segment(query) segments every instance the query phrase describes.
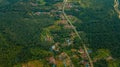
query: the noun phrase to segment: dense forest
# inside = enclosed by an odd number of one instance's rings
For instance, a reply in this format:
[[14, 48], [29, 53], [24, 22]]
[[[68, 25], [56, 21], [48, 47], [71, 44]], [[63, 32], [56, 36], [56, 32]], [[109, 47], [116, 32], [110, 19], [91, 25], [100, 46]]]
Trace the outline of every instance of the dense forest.
[[[81, 41], [79, 41], [78, 36], [77, 38], [74, 34], [72, 38], [70, 33], [74, 32], [68, 25], [63, 23], [63, 24], [58, 22], [61, 20], [61, 13], [60, 9], [58, 9], [61, 4], [63, 0], [0, 0], [0, 67], [12, 67], [15, 65], [25, 63], [34, 60], [41, 60], [45, 66], [46, 63], [45, 58], [50, 56], [51, 55], [50, 48], [53, 44], [57, 43], [62, 44], [61, 46], [63, 50], [60, 52], [65, 51], [69, 54], [67, 55], [72, 55], [71, 48], [73, 48], [77, 49], [81, 45]], [[74, 1], [75, 0], [70, 0], [71, 2], [67, 5], [72, 5], [72, 7], [67, 7], [65, 11], [68, 16], [72, 17], [73, 24], [80, 33], [78, 34], [82, 36], [84, 43], [91, 49], [93, 53], [89, 55], [93, 58], [99, 57], [95, 55], [99, 55], [101, 59], [94, 63], [95, 67], [111, 67], [112, 63], [116, 64], [117, 65], [113, 67], [119, 67], [120, 65], [120, 29], [120, 18], [119, 20], [118, 15], [115, 11], [113, 5], [114, 7], [114, 0], [90, 0], [92, 1], [86, 0], [82, 0], [78, 2]], [[105, 61], [104, 57], [107, 53], [115, 59], [115, 60], [109, 62]], [[69, 47], [64, 47], [66, 46], [62, 45], [67, 43], [65, 42], [71, 38], [75, 39], [72, 42], [74, 43]], [[74, 67], [78, 67], [76, 62], [80, 61], [77, 59], [72, 59], [73, 63], [76, 64], [76, 66]], [[103, 53], [105, 55], [100, 55]], [[46, 39], [48, 36], [48, 40]]]

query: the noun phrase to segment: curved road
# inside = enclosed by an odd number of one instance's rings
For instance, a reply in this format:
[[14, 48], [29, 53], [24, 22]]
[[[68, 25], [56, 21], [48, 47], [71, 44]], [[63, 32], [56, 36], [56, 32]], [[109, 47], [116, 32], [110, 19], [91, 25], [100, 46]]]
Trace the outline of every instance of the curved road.
[[69, 18], [67, 16], [64, 10], [65, 10], [65, 7], [68, 1], [69, 0], [63, 0], [63, 7], [62, 11], [64, 16], [68, 22], [73, 28], [74, 31], [79, 38], [82, 42], [82, 45], [86, 53], [89, 60], [90, 66], [90, 67], [94, 67], [93, 64], [93, 63], [89, 54], [87, 50], [86, 46], [83, 42], [82, 39], [78, 33], [76, 29]]

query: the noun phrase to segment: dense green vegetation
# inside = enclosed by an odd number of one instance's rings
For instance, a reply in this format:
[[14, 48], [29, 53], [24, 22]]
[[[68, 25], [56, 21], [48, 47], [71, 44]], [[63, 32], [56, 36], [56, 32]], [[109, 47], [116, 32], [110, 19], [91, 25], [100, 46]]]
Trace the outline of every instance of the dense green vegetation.
[[[0, 3], [0, 54], [0, 67], [13, 67], [13, 65], [20, 63], [25, 63], [32, 60], [41, 60], [41, 59], [46, 63], [45, 59], [50, 55], [51, 55], [50, 48], [54, 43], [58, 42], [63, 45], [59, 45], [63, 48], [62, 49], [70, 55], [73, 53], [69, 50], [72, 48], [78, 49], [81, 44], [81, 42], [76, 35], [75, 35], [72, 46], [68, 47], [64, 47], [63, 43], [64, 44], [66, 44], [66, 40], [72, 38], [71, 33], [74, 31], [71, 29], [64, 28], [64, 24], [59, 24], [58, 22], [60, 17], [57, 16], [61, 14], [61, 12], [60, 11], [56, 12], [54, 11], [57, 10], [57, 6], [54, 6], [54, 4], [57, 4], [62, 2], [63, 0], [12, 0], [1, 0]], [[82, 0], [79, 2], [74, 2], [74, 0], [72, 0], [71, 4], [74, 5], [70, 8], [66, 8], [65, 13], [66, 11], [67, 15], [73, 16], [72, 18], [73, 23], [78, 31], [80, 32], [79, 34], [81, 35], [84, 42], [87, 46], [93, 50], [91, 55], [93, 60], [98, 59], [100, 59], [98, 61], [94, 62], [95, 67], [119, 67], [120, 65], [120, 50], [119, 52], [120, 46], [120, 29], [119, 31], [120, 25], [120, 20], [114, 10], [113, 5], [113, 1], [111, 0], [90, 0], [92, 1], [86, 0]], [[80, 60], [72, 58], [73, 62], [76, 66], [80, 66], [76, 63]], [[112, 56], [115, 60], [106, 61], [106, 58], [110, 56]], [[51, 41], [46, 41], [47, 36], [51, 37]], [[37, 6], [34, 4], [36, 6], [31, 5], [31, 2], [34, 3], [37, 3]]]
[[[0, 67], [2, 66], [3, 67], [12, 67], [12, 65], [19, 62], [23, 62], [27, 61], [31, 59], [39, 59], [37, 58], [33, 58], [36, 57], [38, 56], [36, 55], [34, 55], [33, 50], [31, 53], [31, 49], [37, 49], [39, 46], [39, 49], [42, 48], [47, 47], [43, 45], [40, 41], [40, 34], [43, 28], [51, 25], [54, 23], [54, 18], [50, 17], [49, 15], [33, 16], [29, 15], [31, 11], [32, 10], [25, 9], [26, 7], [25, 5], [23, 6], [19, 6], [20, 4], [14, 5], [9, 6], [5, 6], [1, 7], [0, 16], [1, 14], [0, 19], [1, 17], [0, 22]], [[40, 50], [41, 51], [44, 53], [45, 53], [45, 49], [43, 50], [44, 51]], [[43, 58], [46, 54], [45, 55], [41, 53], [44, 56], [40, 58]], [[18, 5], [19, 7], [17, 7]], [[22, 8], [22, 12], [21, 10]], [[33, 57], [31, 56], [33, 55]]]

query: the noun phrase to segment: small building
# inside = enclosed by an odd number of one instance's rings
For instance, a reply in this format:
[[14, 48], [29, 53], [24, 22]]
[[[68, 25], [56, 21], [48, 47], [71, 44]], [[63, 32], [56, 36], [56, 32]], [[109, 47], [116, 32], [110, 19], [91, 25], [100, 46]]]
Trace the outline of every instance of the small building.
[[51, 64], [55, 64], [56, 66], [56, 61], [54, 57], [53, 56], [49, 58], [49, 63]]
[[56, 44], [51, 47], [53, 51], [59, 52], [59, 47], [57, 42]]
[[57, 23], [62, 24], [64, 25], [68, 23], [67, 22], [66, 20], [62, 20]]
[[67, 25], [64, 26], [65, 29], [73, 29], [73, 26], [67, 24]]
[[53, 41], [53, 38], [51, 36], [47, 35], [46, 36], [45, 40], [48, 41]]
[[84, 63], [85, 67], [90, 67], [90, 64], [87, 62]]
[[72, 52], [76, 52], [78, 50], [74, 49], [71, 49]]
[[112, 60], [114, 59], [112, 58], [114, 57], [110, 56], [106, 58], [107, 61]]
[[40, 12], [35, 12], [34, 15], [40, 15], [42, 13]]
[[85, 51], [81, 48], [77, 51], [81, 54], [85, 53]]

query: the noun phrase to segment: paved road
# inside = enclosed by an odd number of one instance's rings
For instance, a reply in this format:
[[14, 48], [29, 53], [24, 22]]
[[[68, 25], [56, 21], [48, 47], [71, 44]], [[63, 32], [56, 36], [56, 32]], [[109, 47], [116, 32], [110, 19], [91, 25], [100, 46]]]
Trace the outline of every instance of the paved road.
[[89, 54], [87, 50], [86, 46], [82, 40], [82, 39], [78, 33], [76, 29], [73, 25], [71, 21], [67, 16], [64, 10], [65, 10], [65, 7], [68, 0], [64, 0], [63, 3], [63, 10], [62, 11], [64, 16], [68, 22], [73, 28], [74, 31], [81, 41], [82, 41], [82, 45], [86, 53], [89, 60], [90, 66], [93, 67], [94, 67], [93, 64], [93, 63]]

